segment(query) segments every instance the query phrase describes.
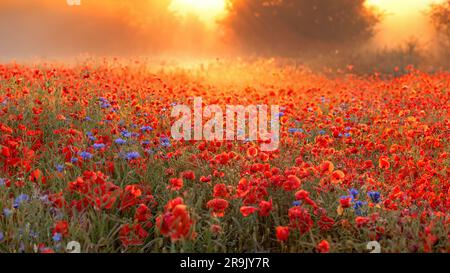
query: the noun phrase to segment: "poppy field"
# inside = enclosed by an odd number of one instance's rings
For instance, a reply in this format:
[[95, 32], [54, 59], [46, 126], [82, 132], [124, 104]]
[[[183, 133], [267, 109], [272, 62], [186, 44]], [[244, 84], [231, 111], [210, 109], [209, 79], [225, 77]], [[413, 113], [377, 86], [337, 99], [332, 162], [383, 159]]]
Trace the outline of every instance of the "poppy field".
[[[73, 65], [45, 63], [22, 65], [13, 63], [0, 65], [0, 252], [70, 253], [69, 242], [78, 242], [81, 252], [141, 252], [286, 253], [369, 252], [368, 242], [378, 241], [382, 252], [450, 252], [450, 72], [427, 74], [411, 68], [407, 74], [397, 77], [343, 75], [333, 78], [290, 66], [277, 66], [268, 62], [256, 63], [235, 62], [211, 64], [188, 68], [168, 67], [151, 68], [139, 61], [125, 63], [111, 59]], [[204, 105], [280, 105], [280, 129], [278, 150], [262, 152], [259, 141], [214, 141], [174, 140], [171, 136], [171, 108], [178, 104], [191, 105], [194, 97], [202, 97]]]

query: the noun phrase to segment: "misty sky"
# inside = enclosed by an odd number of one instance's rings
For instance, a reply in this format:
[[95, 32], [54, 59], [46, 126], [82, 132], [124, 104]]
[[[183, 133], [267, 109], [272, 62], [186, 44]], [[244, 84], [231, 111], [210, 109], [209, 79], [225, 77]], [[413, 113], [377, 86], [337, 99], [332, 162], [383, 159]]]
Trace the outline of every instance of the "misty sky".
[[[16, 58], [23, 59], [33, 57], [59, 57], [74, 56], [84, 53], [110, 56], [117, 55], [141, 55], [174, 54], [213, 55], [232, 51], [234, 43], [228, 34], [226, 29], [219, 27], [212, 27], [200, 19], [193, 16], [186, 18], [180, 18], [179, 13], [167, 11], [166, 7], [168, 0], [81, 0], [81, 6], [68, 6], [65, 0], [0, 0], [0, 60]], [[428, 30], [426, 19], [420, 11], [416, 11], [406, 19], [399, 15], [393, 16], [391, 11], [384, 23], [379, 28], [379, 32], [376, 38], [377, 43], [384, 45], [391, 45], [397, 42], [393, 39], [400, 37], [406, 39], [416, 33], [421, 32], [422, 37]], [[375, 2], [384, 0], [370, 0]]]

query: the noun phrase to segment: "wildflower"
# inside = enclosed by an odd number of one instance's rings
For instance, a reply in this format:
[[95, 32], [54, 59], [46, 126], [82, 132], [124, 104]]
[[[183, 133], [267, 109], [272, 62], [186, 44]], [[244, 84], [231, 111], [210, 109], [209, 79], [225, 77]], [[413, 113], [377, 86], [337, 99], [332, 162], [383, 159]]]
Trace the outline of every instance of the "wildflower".
[[14, 202], [13, 207], [17, 209], [17, 207], [18, 209], [21, 203], [29, 201], [29, 199], [30, 199], [28, 195], [24, 194], [20, 194], [19, 196], [15, 198]]
[[88, 160], [92, 158], [94, 156], [90, 153], [85, 151], [82, 152], [81, 151], [79, 155], [82, 157], [83, 160]]
[[183, 178], [184, 178], [188, 180], [195, 180], [195, 173], [192, 171], [186, 171], [182, 173]]
[[301, 181], [297, 176], [293, 175], [289, 175], [283, 185], [284, 190], [288, 191], [292, 191], [298, 189], [301, 185]]
[[357, 227], [360, 228], [367, 225], [370, 221], [371, 220], [367, 217], [363, 217], [359, 216], [360, 217], [356, 217], [355, 220]]
[[138, 208], [137, 207], [135, 215], [134, 217], [136, 221], [140, 222], [144, 222], [149, 221], [152, 215], [150, 209], [144, 204], [140, 204]]
[[145, 242], [144, 241], [148, 236], [148, 232], [138, 223], [134, 224], [126, 224], [121, 226], [119, 233], [119, 238], [122, 243], [124, 247], [141, 245]]
[[243, 216], [246, 217], [258, 210], [258, 208], [250, 206], [244, 206], [240, 208], [240, 211]]
[[4, 233], [0, 231], [0, 242], [3, 241], [4, 237]]
[[278, 240], [283, 242], [288, 240], [289, 236], [289, 228], [285, 226], [279, 226], [277, 227], [276, 228], [276, 236]]
[[350, 193], [353, 199], [357, 199], [357, 197], [359, 193], [360, 192], [356, 189], [352, 188], [350, 191]]
[[269, 215], [272, 210], [273, 206], [272, 199], [269, 201], [264, 201], [264, 200], [259, 203], [259, 215], [264, 217], [265, 216], [269, 216]]
[[373, 203], [379, 203], [381, 200], [381, 196], [379, 192], [374, 191], [370, 191], [369, 193], [368, 191], [368, 196], [369, 196]]
[[105, 148], [105, 144], [101, 143], [95, 143], [94, 145], [93, 143], [93, 148], [99, 150], [97, 149], [101, 149]]
[[345, 174], [341, 171], [339, 170], [337, 170], [333, 172], [331, 176], [331, 180], [333, 183], [337, 183], [341, 182], [345, 178]]
[[68, 229], [69, 227], [68, 222], [66, 221], [58, 221], [55, 225], [53, 229], [53, 235], [57, 234], [57, 233], [64, 237], [68, 235], [69, 233]]
[[329, 174], [333, 172], [334, 168], [334, 164], [332, 162], [328, 161], [324, 161], [324, 163], [323, 161], [319, 167], [321, 173], [324, 174]]
[[307, 232], [312, 228], [313, 224], [313, 222], [311, 216], [308, 211], [304, 208], [298, 207], [291, 207], [288, 212], [288, 216], [290, 220], [290, 227], [293, 228], [298, 229], [301, 234], [303, 234]]
[[59, 164], [56, 166], [57, 172], [62, 173], [63, 172], [65, 167], [64, 166], [64, 165]]
[[114, 142], [119, 145], [123, 145], [127, 143], [127, 141], [121, 138], [116, 138]]
[[161, 137], [160, 140], [160, 146], [164, 147], [166, 148], [171, 146], [170, 139], [167, 137]]
[[379, 163], [379, 168], [384, 169], [388, 169], [390, 168], [390, 164], [389, 159], [387, 156], [382, 156], [381, 158], [380, 156]]
[[213, 196], [217, 198], [226, 198], [230, 197], [229, 189], [228, 188], [225, 184], [221, 183], [217, 184], [216, 184], [213, 189]]
[[143, 132], [149, 132], [153, 131], [153, 128], [150, 126], [142, 126], [140, 130]]
[[133, 160], [140, 158], [140, 154], [137, 152], [129, 152], [126, 154], [126, 158], [128, 161]]
[[214, 199], [209, 201], [208, 200], [207, 207], [212, 210], [212, 215], [216, 217], [223, 217], [224, 215], [225, 210], [227, 209], [229, 205], [228, 201], [223, 199], [217, 198]]
[[5, 217], [9, 217], [13, 212], [9, 209], [8, 208], [4, 208], [3, 210], [3, 214]]
[[340, 198], [340, 204], [342, 208], [346, 208], [350, 207], [352, 201], [352, 197], [350, 196], [343, 196], [341, 197]]
[[322, 253], [328, 253], [330, 249], [330, 245], [327, 240], [322, 240], [316, 247], [317, 252]]
[[176, 198], [178, 199], [170, 200], [166, 206], [164, 214], [157, 217], [156, 221], [156, 225], [160, 233], [165, 236], [169, 236], [172, 241], [176, 241], [180, 239], [187, 239], [192, 237], [190, 236], [195, 236], [195, 233], [191, 233], [191, 229], [193, 222], [187, 209], [187, 206], [183, 204], [183, 200], [180, 198]]
[[364, 214], [362, 210], [361, 210], [366, 203], [359, 200], [355, 202], [353, 207], [356, 213], [356, 215], [361, 216]]
[[181, 189], [184, 185], [183, 179], [181, 178], [173, 178], [169, 180], [170, 185], [166, 187], [169, 189], [173, 191], [177, 191]]
[[62, 237], [63, 236], [59, 233], [55, 233], [52, 238], [53, 241], [56, 242], [57, 242], [61, 241]]
[[304, 132], [303, 129], [299, 128], [290, 128], [288, 129], [289, 133], [302, 133]]
[[318, 224], [319, 226], [322, 231], [327, 231], [331, 229], [334, 225], [335, 223], [334, 219], [331, 218], [323, 214], [318, 222]]
[[249, 158], [253, 158], [257, 156], [258, 154], [258, 149], [255, 147], [251, 147], [249, 148], [248, 148], [246, 153]]
[[129, 138], [133, 135], [131, 133], [126, 130], [122, 130], [124, 131], [121, 131], [121, 135], [126, 138]]

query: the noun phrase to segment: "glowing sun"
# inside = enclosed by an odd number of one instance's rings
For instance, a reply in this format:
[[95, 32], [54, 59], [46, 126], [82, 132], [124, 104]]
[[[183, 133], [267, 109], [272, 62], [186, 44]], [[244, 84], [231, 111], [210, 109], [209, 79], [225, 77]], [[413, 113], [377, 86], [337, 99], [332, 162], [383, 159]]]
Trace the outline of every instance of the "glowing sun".
[[226, 14], [226, 4], [227, 0], [172, 0], [171, 6], [171, 10], [180, 14], [185, 15], [192, 14], [196, 16], [201, 20], [207, 24], [214, 24], [215, 20], [222, 15]]

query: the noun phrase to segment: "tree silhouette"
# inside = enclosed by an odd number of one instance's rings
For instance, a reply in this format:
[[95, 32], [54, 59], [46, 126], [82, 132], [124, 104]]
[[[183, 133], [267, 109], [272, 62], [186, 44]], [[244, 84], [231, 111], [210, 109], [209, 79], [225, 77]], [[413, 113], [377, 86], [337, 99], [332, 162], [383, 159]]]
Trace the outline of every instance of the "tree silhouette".
[[436, 4], [432, 5], [431, 12], [431, 18], [432, 22], [436, 28], [442, 34], [447, 38], [450, 39], [450, 0], [447, 0], [447, 1], [440, 4]]
[[365, 41], [372, 37], [374, 33], [374, 28], [379, 21], [380, 15], [373, 9], [368, 8], [365, 4], [365, 0], [233, 0], [229, 5], [230, 14], [223, 22], [230, 27], [235, 39], [239, 42], [241, 46], [249, 50], [261, 53], [275, 53], [290, 54], [310, 48], [333, 48]]

